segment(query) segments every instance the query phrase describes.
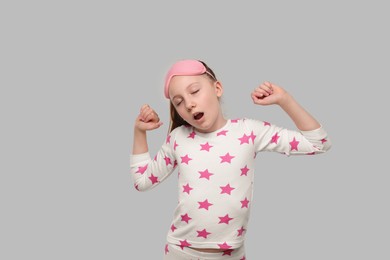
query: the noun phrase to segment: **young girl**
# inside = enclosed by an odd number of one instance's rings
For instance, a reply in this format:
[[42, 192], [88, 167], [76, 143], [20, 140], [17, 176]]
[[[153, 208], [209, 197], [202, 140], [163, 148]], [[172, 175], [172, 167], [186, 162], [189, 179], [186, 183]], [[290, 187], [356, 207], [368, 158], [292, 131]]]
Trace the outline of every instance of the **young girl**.
[[214, 73], [204, 62], [196, 60], [181, 60], [172, 65], [166, 76], [164, 89], [165, 97], [170, 100], [170, 114], [171, 118], [169, 134], [153, 160], [148, 152], [148, 148], [146, 131], [158, 128], [162, 125], [156, 112], [147, 105], [143, 105], [135, 122], [133, 147], [130, 169], [136, 190], [142, 191], [152, 188], [159, 184], [177, 168], [179, 176], [178, 183], [178, 194], [179, 202], [174, 213], [174, 217], [168, 231], [164, 259], [245, 259], [244, 242], [252, 200], [255, 159], [259, 152], [270, 151], [291, 155], [310, 155], [322, 153], [331, 147], [326, 130], [282, 88], [270, 82], [264, 82], [250, 94], [254, 103], [260, 105], [277, 104], [288, 114], [299, 130], [288, 130], [264, 121], [246, 118], [238, 119], [228, 119], [223, 116], [219, 100], [223, 93], [223, 86]]

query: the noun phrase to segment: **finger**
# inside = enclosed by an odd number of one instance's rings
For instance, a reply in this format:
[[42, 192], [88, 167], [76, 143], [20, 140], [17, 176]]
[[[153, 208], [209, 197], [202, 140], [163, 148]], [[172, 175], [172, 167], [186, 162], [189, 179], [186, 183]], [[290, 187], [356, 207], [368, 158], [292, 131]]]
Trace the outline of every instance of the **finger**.
[[273, 93], [273, 89], [271, 83], [267, 82], [265, 82], [261, 84], [261, 89], [262, 89], [268, 93], [268, 94], [272, 94]]
[[259, 87], [255, 89], [253, 93], [260, 98], [264, 97], [269, 95], [269, 93], [260, 86]]

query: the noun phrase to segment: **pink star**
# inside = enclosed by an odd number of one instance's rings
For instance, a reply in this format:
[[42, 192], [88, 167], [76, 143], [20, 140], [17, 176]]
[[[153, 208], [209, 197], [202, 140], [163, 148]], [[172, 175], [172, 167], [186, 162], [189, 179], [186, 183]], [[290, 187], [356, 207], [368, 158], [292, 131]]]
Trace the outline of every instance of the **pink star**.
[[272, 125], [268, 122], [264, 121], [264, 126], [265, 126], [269, 125], [268, 126]]
[[239, 202], [243, 203], [242, 204], [241, 208], [245, 208], [243, 207], [248, 208], [249, 201], [245, 196], [245, 199]]
[[225, 185], [227, 186], [220, 186], [221, 190], [222, 190], [220, 194], [224, 194], [225, 193], [231, 195], [231, 191], [236, 188], [231, 187], [230, 184]]
[[212, 233], [206, 231], [206, 229], [204, 229], [200, 231], [197, 231], [198, 233], [197, 237], [200, 237], [207, 238], [208, 235]]
[[206, 200], [202, 202], [198, 202], [200, 206], [199, 205], [199, 209], [205, 208], [204, 209], [208, 210], [211, 205], [214, 205], [210, 203], [209, 203], [207, 199]]
[[218, 131], [217, 136], [223, 135], [226, 136], [226, 133], [229, 131], [225, 130], [223, 130], [219, 132]]
[[252, 140], [252, 144], [253, 144], [256, 137], [256, 135], [254, 135], [253, 131], [251, 131], [251, 135], [248, 137]]
[[322, 139], [321, 140], [322, 144], [328, 141], [324, 138]]
[[219, 217], [220, 220], [218, 224], [225, 223], [225, 224], [229, 224], [229, 222], [234, 218], [230, 218], [228, 214], [227, 214], [223, 217]]
[[276, 132], [274, 136], [272, 136], [271, 141], [271, 143], [276, 143], [277, 145], [278, 139], [280, 136], [278, 136], [278, 132], [277, 134]]
[[184, 155], [186, 156], [181, 157], [182, 161], [181, 163], [186, 163], [188, 166], [188, 162], [193, 159], [187, 156], [189, 155]]
[[187, 138], [191, 138], [194, 139], [196, 134], [194, 130], [193, 132], [191, 132]]
[[298, 152], [298, 147], [299, 141], [296, 141], [295, 136], [291, 142], [290, 141], [291, 149], [292, 150], [297, 150]]
[[176, 167], [178, 163], [177, 164], [177, 160], [175, 160], [174, 163], [173, 167]]
[[245, 134], [240, 138], [238, 138], [240, 141], [240, 145], [244, 144], [245, 143], [249, 144], [249, 140], [251, 138]]
[[172, 232], [174, 232], [177, 228], [172, 224], [170, 229], [171, 229]]
[[174, 149], [176, 152], [176, 148], [178, 145], [176, 141], [174, 143]]
[[233, 246], [228, 245], [225, 241], [223, 244], [219, 244], [217, 245], [221, 248], [219, 249], [223, 249], [226, 250], [231, 248]]
[[186, 222], [188, 225], [189, 220], [193, 219], [187, 215], [189, 214], [185, 213], [187, 214], [181, 215], [181, 221]]
[[158, 182], [158, 177], [157, 177], [152, 174], [151, 175], [149, 178], [151, 180], [152, 184], [152, 185]]
[[191, 245], [192, 244], [188, 243], [186, 239], [184, 240], [180, 240], [179, 243], [180, 241], [180, 246], [183, 251], [184, 247], [190, 247]]
[[148, 166], [149, 165], [145, 165], [145, 166], [138, 167], [138, 171], [137, 169], [136, 173], [144, 174], [144, 173], [146, 170]]
[[241, 228], [236, 231], [238, 231], [238, 235], [236, 236], [242, 236], [243, 234], [246, 230], [247, 229], [244, 229], [243, 225]]
[[166, 165], [172, 164], [171, 161], [171, 159], [169, 157], [165, 156], [164, 158]]
[[310, 153], [305, 153], [308, 155], [315, 155], [315, 152], [308, 152]]
[[165, 247], [165, 254], [168, 254], [169, 252], [168, 244], [166, 244]]
[[243, 176], [243, 175], [247, 176], [248, 171], [249, 173], [249, 169], [246, 165], [244, 168], [241, 168], [241, 175], [239, 176]]
[[199, 179], [200, 178], [206, 178], [208, 181], [211, 175], [214, 175], [207, 170], [209, 169], [204, 170], [206, 171], [199, 171], [200, 175]]
[[138, 185], [136, 183], [134, 186], [136, 190], [140, 191]]
[[207, 142], [204, 144], [200, 144], [201, 146], [201, 152], [202, 150], [209, 151], [210, 148], [214, 146], [209, 145], [209, 143]]
[[168, 135], [166, 139], [166, 143], [169, 144], [170, 143], [171, 135]]
[[240, 120], [238, 119], [232, 119], [231, 121], [232, 123], [236, 123]]
[[190, 184], [185, 184], [187, 185], [183, 185], [183, 194], [185, 192], [189, 194], [190, 194], [190, 192], [193, 188], [188, 185]]
[[244, 256], [239, 260], [246, 260], [246, 257]]
[[224, 255], [228, 255], [231, 256], [231, 253], [235, 250], [233, 249], [226, 249], [228, 250], [224, 250], [222, 256]]
[[231, 163], [231, 160], [236, 156], [231, 156], [228, 152], [226, 155], [222, 156], [220, 156], [221, 160], [222, 158], [221, 163], [226, 162]]

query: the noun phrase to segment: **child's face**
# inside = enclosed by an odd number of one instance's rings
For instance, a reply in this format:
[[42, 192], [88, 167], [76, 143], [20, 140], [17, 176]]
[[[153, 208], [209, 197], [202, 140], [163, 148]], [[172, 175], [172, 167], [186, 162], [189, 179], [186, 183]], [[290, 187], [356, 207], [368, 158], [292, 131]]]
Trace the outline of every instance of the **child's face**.
[[169, 87], [169, 95], [172, 103], [179, 114], [184, 120], [196, 128], [199, 132], [212, 132], [222, 127], [225, 121], [222, 115], [219, 99], [222, 95], [223, 91], [220, 82], [212, 82], [206, 75], [201, 75], [197, 76], [175, 76], [171, 79]]

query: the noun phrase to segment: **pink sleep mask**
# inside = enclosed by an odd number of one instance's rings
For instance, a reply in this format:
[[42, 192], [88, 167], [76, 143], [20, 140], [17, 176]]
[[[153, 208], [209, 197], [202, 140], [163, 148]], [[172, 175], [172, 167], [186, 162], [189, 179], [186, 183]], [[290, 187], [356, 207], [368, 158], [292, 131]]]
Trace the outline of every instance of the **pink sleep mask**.
[[170, 82], [173, 76], [189, 76], [200, 75], [206, 73], [206, 68], [200, 61], [196, 60], [183, 60], [176, 62], [169, 70], [165, 79], [164, 93], [166, 98], [169, 99], [169, 94], [168, 90]]

